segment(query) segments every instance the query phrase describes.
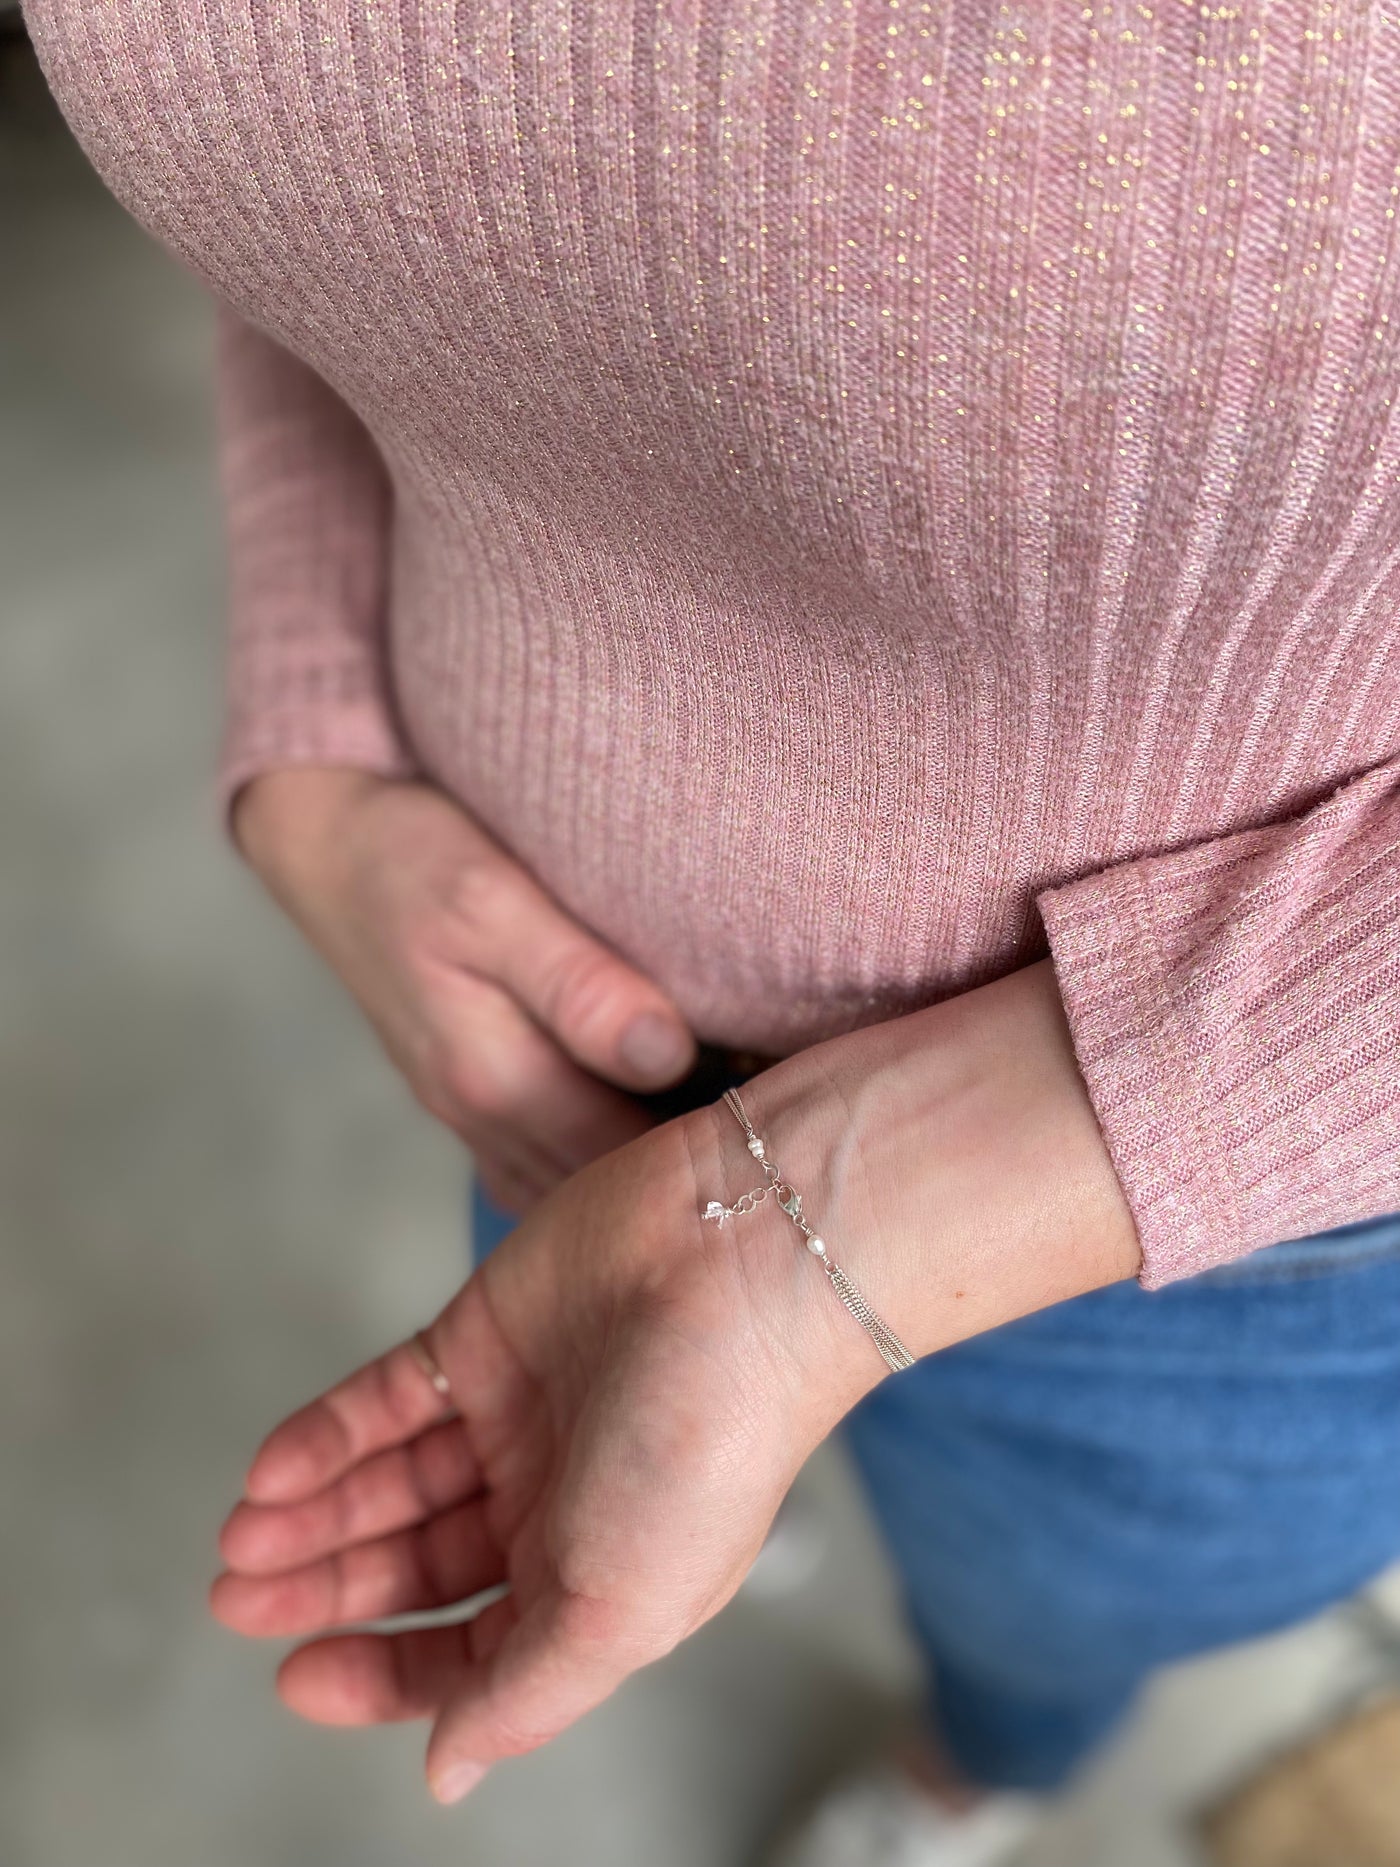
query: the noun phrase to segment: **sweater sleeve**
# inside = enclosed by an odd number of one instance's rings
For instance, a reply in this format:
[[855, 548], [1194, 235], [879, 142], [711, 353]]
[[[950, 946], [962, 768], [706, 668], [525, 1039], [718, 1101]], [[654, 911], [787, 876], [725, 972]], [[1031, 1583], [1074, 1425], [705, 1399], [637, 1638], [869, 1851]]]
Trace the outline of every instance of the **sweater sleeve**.
[[225, 727], [216, 785], [225, 820], [238, 789], [257, 773], [283, 765], [347, 764], [391, 776], [410, 775], [415, 765], [395, 720], [386, 662], [386, 599], [392, 496], [386, 467], [368, 430], [317, 373], [221, 301], [216, 304], [216, 397], [218, 452], [228, 559], [228, 634]]
[[1120, 864], [1043, 890], [1036, 896], [1081, 1070], [1140, 1237], [1143, 1285], [1154, 1289], [1267, 1245], [1400, 1210], [1400, 764], [1398, 757], [1350, 778], [1300, 816]]

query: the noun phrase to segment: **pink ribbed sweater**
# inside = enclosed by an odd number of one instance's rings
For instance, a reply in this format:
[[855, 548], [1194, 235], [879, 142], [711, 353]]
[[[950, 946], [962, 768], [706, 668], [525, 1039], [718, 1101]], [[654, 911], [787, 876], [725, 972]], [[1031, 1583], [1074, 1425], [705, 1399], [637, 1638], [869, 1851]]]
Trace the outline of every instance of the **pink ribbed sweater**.
[[702, 1037], [778, 1052], [923, 1005], [1052, 952], [1078, 1055], [1157, 1285], [1277, 1240], [1400, 1208], [1400, 28], [1385, 5], [984, 0], [28, 0], [37, 51], [76, 133], [117, 195], [216, 292], [232, 584], [231, 695], [224, 787], [277, 764], [327, 760], [432, 777], [502, 837], [572, 911], [669, 988]]

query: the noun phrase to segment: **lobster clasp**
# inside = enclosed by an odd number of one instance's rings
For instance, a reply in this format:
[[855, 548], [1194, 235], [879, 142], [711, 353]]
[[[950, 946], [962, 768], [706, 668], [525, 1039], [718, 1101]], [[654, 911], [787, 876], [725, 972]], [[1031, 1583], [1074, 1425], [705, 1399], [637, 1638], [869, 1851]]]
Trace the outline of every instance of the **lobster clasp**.
[[802, 1201], [800, 1195], [787, 1182], [779, 1182], [775, 1189], [780, 1206], [790, 1217], [797, 1219], [800, 1215]]

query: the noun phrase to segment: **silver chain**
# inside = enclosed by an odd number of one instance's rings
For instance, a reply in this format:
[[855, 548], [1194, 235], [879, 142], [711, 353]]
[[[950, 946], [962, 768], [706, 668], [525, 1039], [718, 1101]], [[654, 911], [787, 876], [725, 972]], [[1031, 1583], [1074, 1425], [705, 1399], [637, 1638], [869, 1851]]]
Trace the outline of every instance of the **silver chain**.
[[723, 1099], [743, 1128], [749, 1151], [764, 1171], [764, 1184], [741, 1195], [730, 1207], [711, 1199], [702, 1212], [704, 1218], [720, 1224], [757, 1209], [771, 1194], [806, 1240], [808, 1250], [818, 1258], [836, 1295], [856, 1321], [867, 1331], [886, 1364], [896, 1372], [914, 1365], [915, 1358], [872, 1307], [849, 1275], [829, 1257], [826, 1244], [802, 1214], [802, 1198], [767, 1157], [766, 1146], [752, 1127], [737, 1089], [726, 1089]]

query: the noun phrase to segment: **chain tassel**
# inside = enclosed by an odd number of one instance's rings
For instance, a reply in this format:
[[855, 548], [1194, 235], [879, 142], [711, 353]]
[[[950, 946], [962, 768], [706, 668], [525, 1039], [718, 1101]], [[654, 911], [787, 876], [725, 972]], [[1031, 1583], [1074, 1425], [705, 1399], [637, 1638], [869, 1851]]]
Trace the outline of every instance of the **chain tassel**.
[[767, 1157], [765, 1145], [752, 1127], [737, 1089], [726, 1089], [723, 1099], [744, 1130], [748, 1149], [764, 1170], [764, 1184], [737, 1198], [732, 1208], [712, 1199], [704, 1209], [702, 1217], [720, 1224], [754, 1210], [771, 1194], [806, 1239], [808, 1249], [818, 1258], [837, 1297], [870, 1337], [889, 1368], [896, 1372], [914, 1365], [914, 1356], [871, 1306], [851, 1277], [829, 1257], [825, 1243], [801, 1214], [802, 1199]]

